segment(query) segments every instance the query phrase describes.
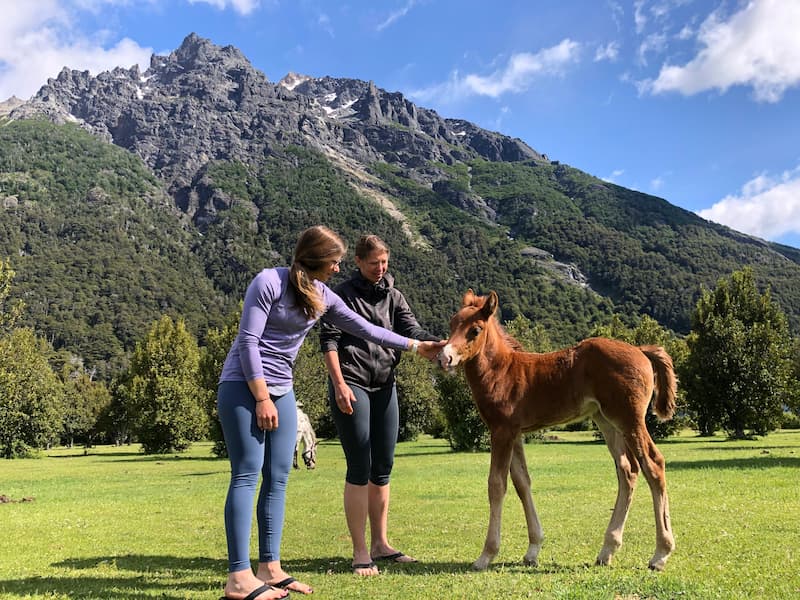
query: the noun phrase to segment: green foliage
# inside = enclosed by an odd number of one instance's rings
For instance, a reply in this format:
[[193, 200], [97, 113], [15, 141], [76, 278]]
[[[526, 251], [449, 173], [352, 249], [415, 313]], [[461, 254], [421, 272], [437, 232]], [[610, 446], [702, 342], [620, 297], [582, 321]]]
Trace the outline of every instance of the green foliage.
[[436, 387], [439, 397], [440, 407], [447, 423], [446, 436], [452, 449], [456, 451], [487, 451], [490, 447], [490, 442], [488, 430], [481, 418], [474, 403], [470, 389], [461, 369], [452, 374], [444, 373], [439, 374], [436, 380]]
[[529, 352], [548, 352], [554, 350], [553, 346], [545, 329], [540, 323], [534, 324], [523, 315], [518, 315], [513, 319], [506, 322], [504, 327], [507, 333], [520, 343], [525, 350]]
[[208, 400], [208, 391], [201, 386], [199, 378], [199, 350], [196, 341], [188, 331], [182, 319], [175, 322], [165, 314], [159, 321], [154, 324], [143, 341], [137, 344], [122, 392], [135, 436], [141, 444], [145, 453], [163, 453], [186, 450], [192, 442], [200, 439], [207, 431], [207, 415], [205, 410]]
[[0, 256], [14, 256], [16, 276], [13, 299], [23, 299], [28, 307], [22, 321], [51, 342], [56, 349], [66, 348], [79, 357], [105, 381], [110, 381], [151, 322], [163, 313], [185, 318], [195, 332], [218, 322], [226, 299], [212, 287], [199, 258], [190, 250], [197, 238], [160, 184], [139, 159], [127, 151], [104, 142], [73, 125], [58, 126], [41, 121], [14, 121], [0, 129], [0, 232]]
[[330, 410], [328, 401], [327, 372], [320, 349], [318, 327], [315, 326], [309, 333], [301, 346], [293, 370], [295, 396], [303, 411], [307, 414], [318, 438], [335, 438], [337, 434]]
[[20, 319], [24, 306], [20, 300], [15, 301], [10, 299], [13, 281], [15, 277], [15, 272], [12, 267], [10, 260], [4, 260], [0, 258], [0, 335], [6, 334], [13, 329]]
[[100, 432], [99, 427], [100, 418], [109, 408], [111, 404], [111, 394], [104, 383], [93, 380], [90, 374], [82, 369], [68, 370], [62, 374], [65, 395], [64, 404], [62, 443], [71, 447], [76, 442], [82, 443], [87, 447], [91, 447]]
[[784, 404], [794, 404], [799, 384], [793, 375], [792, 348], [785, 316], [771, 298], [769, 290], [759, 294], [752, 270], [745, 269], [720, 280], [713, 291], [704, 291], [693, 314], [692, 335], [687, 339], [690, 354], [682, 376], [689, 405], [696, 415], [696, 421], [702, 435], [711, 435], [720, 427], [730, 436], [737, 439], [752, 435], [763, 435], [779, 426]]
[[219, 457], [227, 457], [227, 451], [217, 409], [217, 387], [224, 362], [237, 334], [243, 302], [240, 302], [239, 308], [228, 316], [227, 323], [221, 328], [214, 328], [207, 332], [206, 339], [206, 345], [200, 349], [199, 366], [199, 383], [205, 394], [205, 409], [209, 423], [209, 437], [214, 443], [212, 453]]
[[475, 160], [470, 162], [473, 189], [496, 210], [498, 222], [507, 227], [513, 237], [550, 252], [559, 260], [577, 265], [588, 278], [591, 288], [613, 300], [617, 312], [628, 315], [647, 314], [668, 328], [685, 334], [689, 330], [691, 313], [702, 285], [710, 286], [719, 278], [750, 264], [760, 285], [769, 282], [777, 300], [789, 314], [793, 331], [800, 331], [800, 258], [796, 250], [769, 244], [706, 221], [661, 199], [613, 185], [567, 166], [541, 162], [501, 163]]
[[431, 433], [442, 430], [444, 418], [438, 403], [438, 396], [435, 386], [434, 366], [428, 361], [418, 356], [412, 355], [404, 355], [396, 370], [396, 382], [399, 406], [400, 418], [398, 441], [414, 441], [423, 433]]
[[800, 429], [800, 416], [797, 415], [791, 412], [784, 412], [781, 419], [780, 428], [783, 429]]
[[44, 341], [36, 337], [33, 331], [27, 328], [19, 328], [0, 339], [0, 456], [7, 458], [23, 457], [31, 454], [33, 450], [46, 448], [55, 443], [62, 428], [62, 416], [64, 397], [63, 387], [47, 360], [50, 349]]

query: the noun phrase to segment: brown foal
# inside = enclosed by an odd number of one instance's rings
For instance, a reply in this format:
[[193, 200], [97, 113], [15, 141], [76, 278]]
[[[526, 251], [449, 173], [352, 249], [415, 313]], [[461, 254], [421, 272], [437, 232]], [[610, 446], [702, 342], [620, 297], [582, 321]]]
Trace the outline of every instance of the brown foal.
[[665, 474], [665, 461], [646, 429], [645, 416], [655, 390], [654, 412], [662, 420], [670, 420], [675, 410], [676, 381], [671, 358], [663, 348], [656, 346], [636, 347], [620, 341], [602, 338], [587, 339], [570, 348], [543, 354], [525, 352], [504, 330], [494, 316], [499, 302], [494, 290], [487, 296], [476, 296], [470, 289], [463, 298], [462, 307], [450, 320], [450, 337], [439, 358], [441, 366], [449, 370], [462, 365], [477, 408], [491, 435], [491, 453], [488, 489], [490, 512], [488, 529], [483, 551], [473, 565], [476, 570], [485, 570], [499, 551], [502, 502], [506, 492], [509, 472], [515, 489], [522, 503], [527, 523], [529, 546], [524, 558], [526, 564], [537, 565], [543, 538], [543, 531], [533, 502], [522, 437], [523, 433], [588, 418], [596, 423], [615, 462], [618, 484], [616, 503], [596, 563], [608, 565], [622, 543], [623, 532], [639, 471], [643, 472], [651, 492], [656, 522], [656, 548], [648, 564], [651, 569], [662, 570], [675, 546], [670, 520]]

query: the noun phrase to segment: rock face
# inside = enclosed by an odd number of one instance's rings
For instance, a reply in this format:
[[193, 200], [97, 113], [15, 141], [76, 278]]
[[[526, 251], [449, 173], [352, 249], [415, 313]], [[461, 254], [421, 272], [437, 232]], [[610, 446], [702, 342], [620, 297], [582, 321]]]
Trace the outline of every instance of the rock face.
[[[381, 90], [372, 83], [353, 79], [313, 78], [291, 73], [274, 85], [233, 46], [220, 47], [192, 33], [170, 56], [152, 56], [149, 68], [142, 74], [138, 68], [119, 68], [96, 75], [64, 68], [56, 79], [50, 79], [31, 100], [10, 111], [11, 119], [43, 115], [57, 123], [74, 122], [101, 137], [138, 154], [169, 186], [177, 205], [200, 225], [213, 219], [221, 199], [210, 197], [203, 184], [204, 167], [213, 160], [238, 160], [253, 164], [288, 143], [307, 146], [366, 165], [381, 160], [391, 163], [429, 186], [443, 177], [439, 170], [430, 168], [431, 161], [447, 164], [479, 156], [494, 161], [547, 160], [521, 141], [490, 132], [462, 120], [444, 119], [433, 111], [417, 106], [399, 93]], [[456, 202], [467, 201], [483, 216], [491, 218], [491, 212], [475, 198], [455, 198]]]
[[7, 115], [13, 110], [21, 105], [25, 102], [15, 96], [13, 96], [4, 101], [0, 102], [0, 117]]

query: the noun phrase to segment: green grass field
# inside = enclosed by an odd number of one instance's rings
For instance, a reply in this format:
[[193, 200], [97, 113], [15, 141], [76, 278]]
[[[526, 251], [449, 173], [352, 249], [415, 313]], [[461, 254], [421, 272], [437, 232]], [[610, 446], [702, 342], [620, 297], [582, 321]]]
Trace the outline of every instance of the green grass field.
[[[390, 532], [394, 545], [419, 559], [418, 564], [385, 566], [380, 577], [359, 578], [350, 573], [350, 546], [340, 505], [345, 463], [337, 441], [321, 443], [316, 471], [293, 471], [290, 481], [282, 560], [287, 571], [315, 587], [315, 598], [456, 599], [502, 598], [675, 599], [800, 598], [800, 431], [775, 433], [757, 441], [727, 442], [720, 438], [697, 438], [691, 433], [658, 444], [665, 455], [673, 525], [677, 547], [664, 572], [655, 574], [646, 568], [655, 543], [652, 505], [646, 483], [641, 478], [628, 522], [624, 544], [611, 567], [593, 567], [615, 497], [616, 481], [608, 451], [587, 433], [558, 433], [562, 440], [526, 446], [535, 499], [546, 537], [538, 568], [525, 567], [521, 561], [527, 546], [523, 514], [511, 485], [505, 502], [501, 552], [492, 567], [482, 574], [470, 571], [470, 563], [480, 554], [488, 518], [486, 488], [489, 454], [453, 454], [445, 442], [428, 438], [399, 445], [392, 485]], [[227, 483], [228, 461], [211, 458], [208, 444], [197, 444], [185, 456], [142, 456], [136, 447], [95, 447], [86, 457], [81, 449], [54, 449], [43, 459], [0, 461], [0, 493], [18, 502], [0, 504], [0, 598], [131, 600], [149, 598], [218, 599], [226, 573], [222, 509]]]

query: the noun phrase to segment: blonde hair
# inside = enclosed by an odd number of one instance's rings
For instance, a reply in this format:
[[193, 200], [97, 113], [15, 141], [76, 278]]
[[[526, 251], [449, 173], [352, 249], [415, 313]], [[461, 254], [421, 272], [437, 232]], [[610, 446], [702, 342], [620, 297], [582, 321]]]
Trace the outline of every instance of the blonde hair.
[[369, 254], [375, 251], [390, 253], [388, 246], [381, 238], [373, 234], [369, 234], [367, 235], [362, 235], [355, 247], [355, 254], [358, 258], [363, 259], [367, 258]]
[[295, 291], [298, 303], [307, 319], [316, 319], [325, 312], [325, 306], [322, 298], [314, 283], [314, 279], [330, 267], [330, 263], [338, 261], [346, 254], [347, 248], [342, 239], [332, 230], [324, 226], [319, 225], [308, 228], [301, 233], [298, 239], [290, 272], [289, 281]]

